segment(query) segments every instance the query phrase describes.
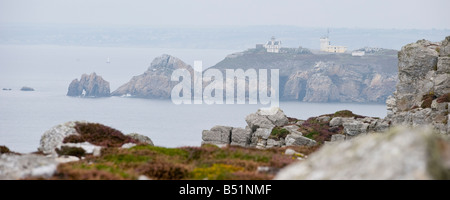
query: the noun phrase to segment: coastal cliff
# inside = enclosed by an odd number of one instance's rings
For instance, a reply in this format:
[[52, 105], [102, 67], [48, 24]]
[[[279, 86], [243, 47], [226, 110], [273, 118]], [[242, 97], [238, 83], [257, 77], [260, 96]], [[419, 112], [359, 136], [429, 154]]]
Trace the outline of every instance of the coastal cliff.
[[258, 51], [252, 49], [229, 55], [223, 60], [210, 68], [216, 68], [222, 70], [229, 68], [236, 69], [240, 68], [245, 70], [250, 68], [259, 69], [280, 69], [280, 100], [312, 102], [346, 102], [369, 103], [384, 103], [389, 95], [394, 91], [397, 78], [397, 50], [379, 49], [375, 51], [366, 52], [366, 55], [362, 57], [357, 57], [345, 54], [308, 53], [282, 52], [277, 54]]

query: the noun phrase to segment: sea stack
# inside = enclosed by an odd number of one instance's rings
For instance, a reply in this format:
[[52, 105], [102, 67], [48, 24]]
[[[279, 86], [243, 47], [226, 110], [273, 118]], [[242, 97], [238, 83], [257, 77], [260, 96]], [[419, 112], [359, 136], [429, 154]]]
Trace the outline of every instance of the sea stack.
[[67, 96], [78, 97], [109, 97], [110, 95], [110, 86], [109, 82], [104, 80], [101, 76], [98, 76], [95, 72], [89, 75], [85, 74], [83, 74], [80, 80], [76, 79], [71, 82], [69, 86]]

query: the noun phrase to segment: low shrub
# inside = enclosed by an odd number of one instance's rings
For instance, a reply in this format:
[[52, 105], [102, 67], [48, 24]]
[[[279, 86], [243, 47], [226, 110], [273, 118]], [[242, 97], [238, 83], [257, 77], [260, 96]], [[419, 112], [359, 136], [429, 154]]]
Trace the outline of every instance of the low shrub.
[[189, 172], [188, 167], [182, 164], [174, 163], [158, 162], [154, 162], [152, 163], [148, 163], [140, 167], [137, 171], [149, 177], [160, 180], [178, 180], [186, 178], [189, 174]]
[[422, 100], [421, 108], [431, 108], [432, 101], [437, 98], [435, 97], [434, 93], [428, 93], [430, 94], [423, 95]]
[[193, 179], [201, 180], [205, 179], [210, 180], [219, 180], [230, 179], [233, 173], [238, 171], [243, 170], [242, 168], [230, 165], [222, 164], [213, 164], [212, 166], [203, 168], [196, 168], [192, 171], [191, 175]]
[[289, 131], [283, 128], [279, 127], [274, 127], [276, 128], [273, 128], [270, 136], [268, 137], [271, 139], [280, 140], [278, 139], [285, 138], [289, 133]]
[[57, 154], [60, 156], [64, 155], [71, 156], [75, 156], [80, 158], [84, 156], [85, 156], [86, 152], [84, 149], [76, 147], [72, 147], [62, 146], [61, 149], [56, 149]]
[[358, 115], [353, 114], [353, 112], [349, 110], [341, 110], [343, 111], [338, 111], [333, 114], [333, 117], [354, 117]]
[[448, 94], [445, 94], [436, 99], [437, 102], [440, 103], [450, 102], [450, 93], [446, 93]]
[[62, 141], [65, 143], [76, 143], [87, 142], [91, 143], [95, 145], [106, 147], [120, 147], [126, 143], [138, 143], [138, 142], [115, 129], [96, 123], [76, 123], [75, 128], [79, 135], [71, 135], [67, 137]]
[[0, 154], [9, 153], [11, 153], [11, 151], [9, 150], [10, 149], [5, 146], [0, 146]]

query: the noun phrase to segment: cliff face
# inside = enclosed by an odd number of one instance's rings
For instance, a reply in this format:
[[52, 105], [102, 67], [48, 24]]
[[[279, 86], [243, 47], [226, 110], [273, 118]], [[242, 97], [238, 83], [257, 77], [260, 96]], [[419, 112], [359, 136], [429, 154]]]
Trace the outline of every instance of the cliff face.
[[131, 95], [136, 97], [149, 98], [170, 98], [172, 88], [179, 82], [171, 81], [171, 76], [173, 71], [177, 69], [186, 69], [192, 71], [191, 67], [179, 59], [175, 57], [168, 55], [162, 55], [162, 56], [155, 58], [148, 69], [144, 74], [134, 77], [127, 83], [118, 88], [118, 89], [111, 94], [114, 96]]
[[245, 52], [233, 54], [229, 56], [219, 63], [212, 67], [223, 70], [229, 68], [236, 69], [240, 68], [245, 70], [250, 68], [259, 69], [280, 69], [280, 98], [283, 100], [293, 100], [309, 102], [350, 102], [367, 103], [371, 102], [384, 103], [389, 95], [394, 91], [397, 78], [397, 52], [393, 50], [381, 50], [374, 53], [367, 53], [367, 55], [362, 57], [353, 57], [349, 54], [304, 54], [282, 53], [277, 54], [261, 52], [255, 52], [250, 50]]
[[450, 129], [448, 121], [449, 117], [450, 85], [450, 35], [443, 41], [438, 43], [422, 40], [415, 43], [404, 46], [398, 54], [399, 60], [398, 68], [399, 72], [398, 76], [399, 82], [393, 96], [386, 101], [389, 113], [387, 119], [391, 120], [393, 125], [411, 125], [415, 127], [426, 124], [430, 124], [441, 133], [449, 133]]
[[283, 93], [283, 97], [288, 100], [297, 100], [309, 102], [384, 102], [387, 97], [394, 91], [394, 87], [396, 80], [394, 75], [382, 74], [370, 68], [359, 66], [345, 66], [339, 65], [333, 62], [317, 62], [313, 69], [306, 71], [300, 71], [291, 75], [286, 82]]
[[[96, 73], [93, 73], [89, 75], [83, 74], [79, 82], [78, 79], [73, 80], [69, 86], [67, 96], [75, 96], [96, 97], [109, 97], [110, 95], [110, 86], [109, 82], [105, 81], [101, 76], [96, 75]], [[85, 94], [82, 93], [85, 92]]]

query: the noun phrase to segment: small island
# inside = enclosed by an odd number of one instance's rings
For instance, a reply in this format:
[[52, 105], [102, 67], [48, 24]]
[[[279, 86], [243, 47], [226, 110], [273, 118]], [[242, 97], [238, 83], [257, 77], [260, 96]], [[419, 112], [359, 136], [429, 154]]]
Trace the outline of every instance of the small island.
[[24, 87], [21, 88], [21, 91], [35, 91], [33, 88], [24, 86]]

